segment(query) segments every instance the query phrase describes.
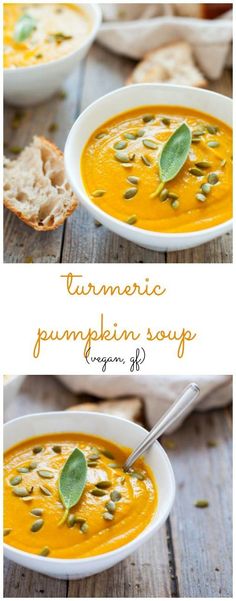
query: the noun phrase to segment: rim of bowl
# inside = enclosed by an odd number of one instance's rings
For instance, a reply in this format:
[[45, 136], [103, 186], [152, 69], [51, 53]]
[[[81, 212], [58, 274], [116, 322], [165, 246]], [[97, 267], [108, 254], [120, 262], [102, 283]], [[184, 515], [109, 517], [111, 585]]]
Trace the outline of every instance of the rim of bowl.
[[[220, 233], [222, 229], [230, 229], [233, 223], [233, 218], [214, 226], [192, 232], [178, 232], [174, 233], [162, 232], [157, 232], [138, 227], [134, 225], [131, 230], [129, 225], [122, 221], [112, 216], [101, 209], [92, 201], [84, 190], [80, 186], [70, 169], [70, 158], [69, 156], [71, 140], [75, 130], [78, 128], [79, 121], [89, 112], [91, 108], [101, 102], [106, 98], [128, 89], [135, 88], [157, 87], [165, 88], [169, 91], [176, 88], [185, 91], [190, 91], [197, 95], [204, 95], [219, 96], [224, 98], [232, 104], [232, 99], [222, 94], [207, 89], [195, 88], [188, 86], [175, 85], [162, 83], [142, 83], [140, 84], [132, 84], [127, 87], [120, 87], [102, 96], [89, 105], [76, 119], [69, 132], [66, 142], [64, 152], [64, 160], [67, 176], [78, 197], [81, 196], [85, 206], [90, 207], [92, 213], [96, 212], [98, 217], [103, 215], [111, 224], [115, 223], [124, 228], [127, 232], [134, 231], [144, 238], [156, 237], [164, 239], [169, 238], [183, 237], [187, 239], [207, 235], [213, 232]], [[81, 157], [82, 151], [80, 151], [80, 159]]]
[[[171, 485], [170, 497], [162, 518], [157, 524], [151, 521], [140, 534], [127, 544], [122, 545], [116, 549], [105, 553], [84, 558], [66, 559], [45, 557], [23, 551], [4, 542], [3, 547], [13, 551], [18, 557], [22, 556], [32, 561], [32, 557], [43, 562], [48, 561], [50, 565], [57, 563], [75, 565], [80, 564], [84, 564], [88, 562], [94, 563], [101, 558], [113, 557], [121, 550], [125, 549], [128, 550], [133, 548], [135, 541], [144, 542], [148, 535], [161, 527], [166, 520], [172, 508], [175, 496], [176, 488], [175, 480], [173, 470], [168, 455], [158, 441], [155, 441], [153, 446], [158, 448], [158, 450], [161, 454], [169, 474]], [[39, 416], [59, 415], [65, 417], [65, 412], [59, 411], [52, 411], [50, 412], [44, 412], [25, 415], [6, 422], [3, 429], [7, 426], [32, 417], [36, 418]], [[125, 418], [107, 414], [107, 417], [111, 418], [112, 421], [119, 421], [129, 423], [137, 429], [147, 433], [148, 431], [142, 426]], [[91, 412], [83, 411], [78, 411], [79, 415], [91, 416]], [[104, 414], [100, 412], [93, 412], [92, 416], [99, 416], [104, 417]]]
[[[88, 43], [92, 43], [95, 38], [101, 24], [102, 18], [101, 8], [98, 4], [92, 3], [88, 4], [83, 4], [83, 9], [85, 6], [85, 12], [87, 9], [87, 7], [92, 9], [92, 27], [91, 31], [85, 39], [83, 43], [75, 50], [59, 58], [43, 63], [39, 63], [34, 65], [24, 66], [14, 68], [10, 67], [4, 67], [3, 72], [7, 74], [10, 73], [18, 73], [33, 72], [31, 71], [40, 68], [45, 70], [52, 65], [58, 64], [64, 62], [70, 58], [73, 58], [78, 52], [83, 50]], [[76, 2], [75, 6], [80, 6], [82, 5]], [[90, 11], [88, 9], [87, 13]]]

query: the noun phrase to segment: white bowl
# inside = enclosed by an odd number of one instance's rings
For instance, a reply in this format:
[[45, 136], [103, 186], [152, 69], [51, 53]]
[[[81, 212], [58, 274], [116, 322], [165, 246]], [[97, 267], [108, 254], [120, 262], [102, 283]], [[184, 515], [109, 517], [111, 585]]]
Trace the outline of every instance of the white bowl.
[[[175, 484], [173, 473], [169, 460], [165, 452], [157, 441], [146, 454], [145, 459], [152, 471], [158, 485], [158, 504], [157, 509], [149, 525], [133, 540], [127, 544], [113, 551], [104, 554], [82, 559], [63, 559], [47, 558], [24, 552], [4, 543], [4, 553], [7, 558], [27, 568], [61, 579], [76, 579], [86, 577], [98, 573], [111, 567], [135, 551], [142, 543], [146, 541], [163, 525], [169, 514], [174, 500]], [[127, 446], [133, 448], [141, 442], [146, 434], [146, 430], [140, 426], [124, 419], [104, 414], [85, 412], [51, 412], [24, 416], [6, 423], [4, 427], [4, 450], [30, 437], [55, 432], [81, 432], [103, 437], [105, 432], [106, 437], [119, 445]]]
[[36, 104], [48, 98], [56, 92], [61, 86], [64, 79], [73, 71], [88, 52], [95, 38], [101, 22], [101, 10], [99, 6], [95, 4], [83, 4], [83, 10], [88, 14], [92, 21], [92, 28], [82, 45], [79, 46], [77, 50], [59, 59], [35, 65], [25, 67], [7, 68], [4, 69], [4, 96], [6, 101], [15, 106], [27, 106]]
[[161, 233], [149, 231], [126, 224], [103, 211], [92, 202], [85, 189], [81, 175], [80, 166], [82, 152], [87, 141], [93, 132], [107, 120], [117, 114], [141, 106], [155, 105], [184, 106], [206, 112], [232, 126], [232, 99], [207, 90], [183, 86], [176, 86], [164, 84], [137, 84], [118, 89], [102, 97], [87, 108], [75, 122], [68, 136], [65, 148], [65, 166], [68, 178], [76, 195], [90, 212], [95, 219], [117, 234], [139, 245], [148, 249], [165, 252], [191, 248], [207, 242], [229, 231], [232, 227], [232, 219], [214, 227], [190, 233]]
[[4, 405], [7, 407], [15, 398], [22, 384], [25, 377], [25, 375], [11, 375], [7, 376], [4, 376], [3, 384], [4, 386]]

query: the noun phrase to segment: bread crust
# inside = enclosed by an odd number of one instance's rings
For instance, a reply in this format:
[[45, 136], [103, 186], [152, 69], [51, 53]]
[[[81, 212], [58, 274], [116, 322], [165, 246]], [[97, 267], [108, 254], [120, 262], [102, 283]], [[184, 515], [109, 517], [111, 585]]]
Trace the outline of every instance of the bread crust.
[[[39, 224], [33, 221], [16, 208], [4, 195], [4, 206], [19, 218], [23, 222], [30, 227], [36, 231], [41, 231], [39, 232], [48, 231], [52, 231], [56, 229], [61, 226], [64, 222], [73, 212], [77, 207], [79, 203], [77, 198], [73, 192], [70, 203], [65, 212], [58, 217], [56, 221], [54, 219], [52, 224]], [[41, 143], [45, 147], [49, 148], [59, 159], [63, 158], [63, 152], [52, 142], [43, 136], [35, 136]]]

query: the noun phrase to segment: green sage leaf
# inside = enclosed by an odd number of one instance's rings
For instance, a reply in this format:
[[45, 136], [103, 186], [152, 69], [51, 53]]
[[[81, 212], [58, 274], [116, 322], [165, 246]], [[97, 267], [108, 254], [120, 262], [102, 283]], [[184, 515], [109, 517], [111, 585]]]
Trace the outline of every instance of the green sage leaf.
[[160, 173], [160, 178], [162, 182], [166, 182], [172, 180], [179, 172], [183, 166], [188, 156], [190, 148], [191, 142], [191, 132], [187, 124], [183, 123], [175, 131], [169, 138], [163, 147], [160, 157], [159, 163]]
[[15, 41], [19, 42], [23, 42], [24, 41], [31, 35], [33, 31], [36, 27], [36, 22], [34, 18], [28, 14], [23, 14], [19, 19], [16, 24], [13, 36]]
[[62, 469], [59, 482], [59, 494], [66, 511], [61, 523], [63, 523], [67, 518], [70, 509], [77, 504], [83, 492], [85, 486], [87, 475], [87, 463], [84, 454], [76, 447], [67, 460]]

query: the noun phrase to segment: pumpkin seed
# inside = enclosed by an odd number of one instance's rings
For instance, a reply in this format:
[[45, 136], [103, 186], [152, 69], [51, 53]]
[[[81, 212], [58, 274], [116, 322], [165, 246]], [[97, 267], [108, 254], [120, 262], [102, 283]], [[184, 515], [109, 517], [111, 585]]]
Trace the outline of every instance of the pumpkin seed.
[[62, 450], [61, 446], [59, 445], [54, 445], [52, 448], [52, 449], [56, 454], [60, 454]]
[[207, 169], [211, 167], [211, 163], [207, 161], [200, 161], [196, 163], [195, 162], [196, 167], [200, 168], [201, 169]]
[[80, 524], [80, 525], [85, 523], [86, 521], [85, 519], [80, 517], [76, 515], [75, 518], [76, 523]]
[[200, 137], [197, 137], [193, 136], [192, 139], [192, 141], [190, 142], [195, 143], [200, 143], [201, 141]]
[[26, 496], [28, 497], [24, 497], [23, 496], [22, 501], [26, 502], [30, 502], [34, 499], [33, 498], [32, 496]]
[[220, 145], [218, 141], [211, 141], [207, 143], [208, 147], [212, 148], [216, 148], [220, 146], [218, 145]]
[[130, 159], [127, 154], [121, 151], [117, 151], [114, 156], [116, 160], [122, 163], [129, 163], [130, 161]]
[[162, 117], [160, 120], [164, 125], [169, 126], [171, 122], [170, 118], [166, 117]]
[[88, 525], [86, 521], [85, 520], [83, 524], [81, 524], [80, 529], [80, 530], [82, 533], [86, 533], [88, 530]]
[[113, 147], [117, 150], [121, 150], [127, 147], [127, 142], [125, 140], [121, 140], [117, 142], [116, 142]]
[[29, 472], [29, 468], [25, 467], [19, 467], [21, 468], [17, 468], [17, 471], [20, 473], [27, 473]]
[[89, 455], [88, 458], [89, 461], [95, 461], [99, 460], [100, 456], [100, 454], [98, 453], [93, 453]]
[[150, 139], [144, 139], [143, 141], [143, 145], [148, 148], [153, 149], [157, 149], [158, 146], [157, 143]]
[[208, 132], [208, 133], [212, 134], [216, 134], [219, 129], [217, 126], [213, 126], [213, 125], [208, 124], [207, 123], [206, 128]]
[[12, 477], [10, 480], [10, 484], [13, 486], [15, 486], [21, 483], [22, 481], [22, 477], [20, 476], [14, 476], [16, 477]]
[[141, 137], [145, 134], [145, 130], [143, 129], [139, 129], [137, 132], [137, 136], [140, 137]]
[[107, 135], [108, 134], [104, 131], [101, 132], [97, 133], [99, 134], [96, 134], [95, 138], [97, 139], [101, 139]]
[[32, 471], [37, 468], [38, 464], [35, 462], [31, 462], [28, 467], [28, 470], [31, 471]]
[[206, 195], [210, 193], [211, 189], [211, 185], [209, 183], [205, 183], [203, 184], [202, 184], [201, 188], [202, 192]]
[[225, 167], [226, 163], [226, 159], [223, 159], [220, 164], [220, 165], [222, 168]]
[[48, 470], [47, 470], [41, 469], [43, 470], [38, 470], [37, 472], [39, 476], [43, 478], [50, 479], [54, 477], [54, 473]]
[[119, 480], [119, 481], [122, 486], [125, 482], [125, 477], [123, 476], [124, 477], [120, 477]]
[[116, 506], [114, 502], [111, 500], [109, 500], [105, 505], [105, 506], [109, 513], [114, 514], [116, 510]]
[[25, 488], [27, 487], [16, 487], [18, 488], [14, 488], [12, 491], [13, 494], [18, 497], [28, 497], [29, 493], [29, 491]]
[[69, 514], [68, 518], [67, 519], [67, 524], [69, 528], [71, 528], [75, 525], [76, 521], [76, 518], [74, 514]]
[[91, 494], [98, 497], [101, 497], [107, 494], [106, 492], [100, 489], [96, 488], [95, 488], [89, 492], [91, 493]]
[[168, 189], [164, 188], [161, 193], [160, 196], [160, 201], [163, 202], [166, 200], [167, 200], [169, 193], [168, 194]]
[[129, 176], [127, 179], [128, 182], [136, 185], [139, 183], [140, 179], [139, 177], [133, 176]]
[[40, 485], [39, 487], [42, 493], [46, 496], [51, 496], [52, 493], [51, 492], [47, 487]]
[[218, 183], [219, 179], [217, 174], [213, 172], [208, 175], [208, 180], [209, 184], [214, 185]]
[[148, 157], [146, 156], [148, 155], [141, 155], [141, 159], [145, 165], [150, 167], [151, 165], [151, 163]]
[[194, 503], [195, 507], [200, 508], [207, 508], [209, 506], [209, 502], [206, 500], [199, 500]]
[[135, 215], [133, 215], [129, 217], [126, 221], [126, 223], [130, 225], [134, 225], [137, 221], [137, 216]]
[[218, 442], [215, 440], [208, 440], [207, 443], [207, 447], [212, 448], [216, 447], [218, 446]]
[[47, 557], [49, 555], [50, 551], [49, 547], [45, 546], [46, 547], [43, 547], [41, 551], [39, 553], [40, 557], [41, 556]]
[[147, 123], [155, 119], [155, 115], [153, 114], [144, 114], [142, 118], [144, 123]]
[[122, 466], [117, 463], [113, 462], [115, 463], [112, 463], [108, 464], [108, 467], [113, 468], [121, 469]]
[[138, 192], [137, 188], [133, 188], [135, 187], [127, 189], [123, 196], [126, 199], [130, 199], [134, 197], [137, 193]]
[[101, 481], [96, 484], [96, 487], [100, 489], [105, 489], [109, 488], [112, 484], [112, 482], [108, 480], [103, 480], [105, 481]]
[[113, 514], [112, 514], [108, 512], [104, 512], [103, 514], [103, 518], [107, 521], [112, 521], [114, 518]]
[[39, 508], [35, 508], [31, 510], [31, 514], [32, 514], [37, 517], [40, 517], [43, 513], [43, 509]]
[[200, 177], [204, 175], [203, 171], [196, 167], [194, 167], [189, 169], [189, 173], [197, 177]]
[[11, 528], [4, 528], [4, 529], [3, 533], [4, 537], [8, 535], [9, 535], [12, 530]]
[[173, 200], [171, 203], [172, 208], [174, 209], [178, 209], [180, 205], [180, 204], [179, 200], [175, 199], [177, 200]]
[[195, 129], [197, 130], [193, 130], [192, 135], [198, 137], [199, 137], [203, 135], [204, 135], [205, 132], [204, 129]]
[[145, 478], [145, 477], [141, 472], [137, 472], [135, 471], [130, 473], [130, 477], [143, 481]]
[[133, 164], [129, 162], [127, 163], [121, 163], [121, 166], [125, 168], [128, 168], [133, 167]]
[[170, 192], [168, 194], [168, 198], [172, 199], [173, 200], [177, 200], [179, 198], [177, 194]]
[[10, 148], [9, 147], [9, 151], [13, 154], [17, 155], [21, 153], [23, 149], [22, 147], [18, 146], [14, 146]]
[[44, 524], [44, 520], [43, 519], [39, 519], [37, 520], [32, 524], [31, 529], [32, 532], [37, 532], [41, 529]]
[[97, 466], [97, 462], [93, 461], [88, 461], [87, 463], [88, 467], [91, 467], [96, 468]]
[[134, 133], [128, 132], [124, 134], [124, 137], [129, 140], [134, 140], [136, 139], [136, 135]]
[[115, 490], [110, 493], [110, 495], [111, 501], [116, 502], [118, 502], [122, 497], [121, 493], [119, 491]]
[[38, 445], [33, 448], [33, 453], [36, 454], [40, 453], [43, 449], [43, 447]]
[[105, 190], [98, 190], [100, 189], [96, 190], [93, 193], [92, 191], [92, 196], [96, 198], [98, 197], [102, 197], [105, 193]]
[[205, 202], [206, 200], [206, 196], [204, 194], [198, 193], [196, 195], [196, 199], [201, 202]]

